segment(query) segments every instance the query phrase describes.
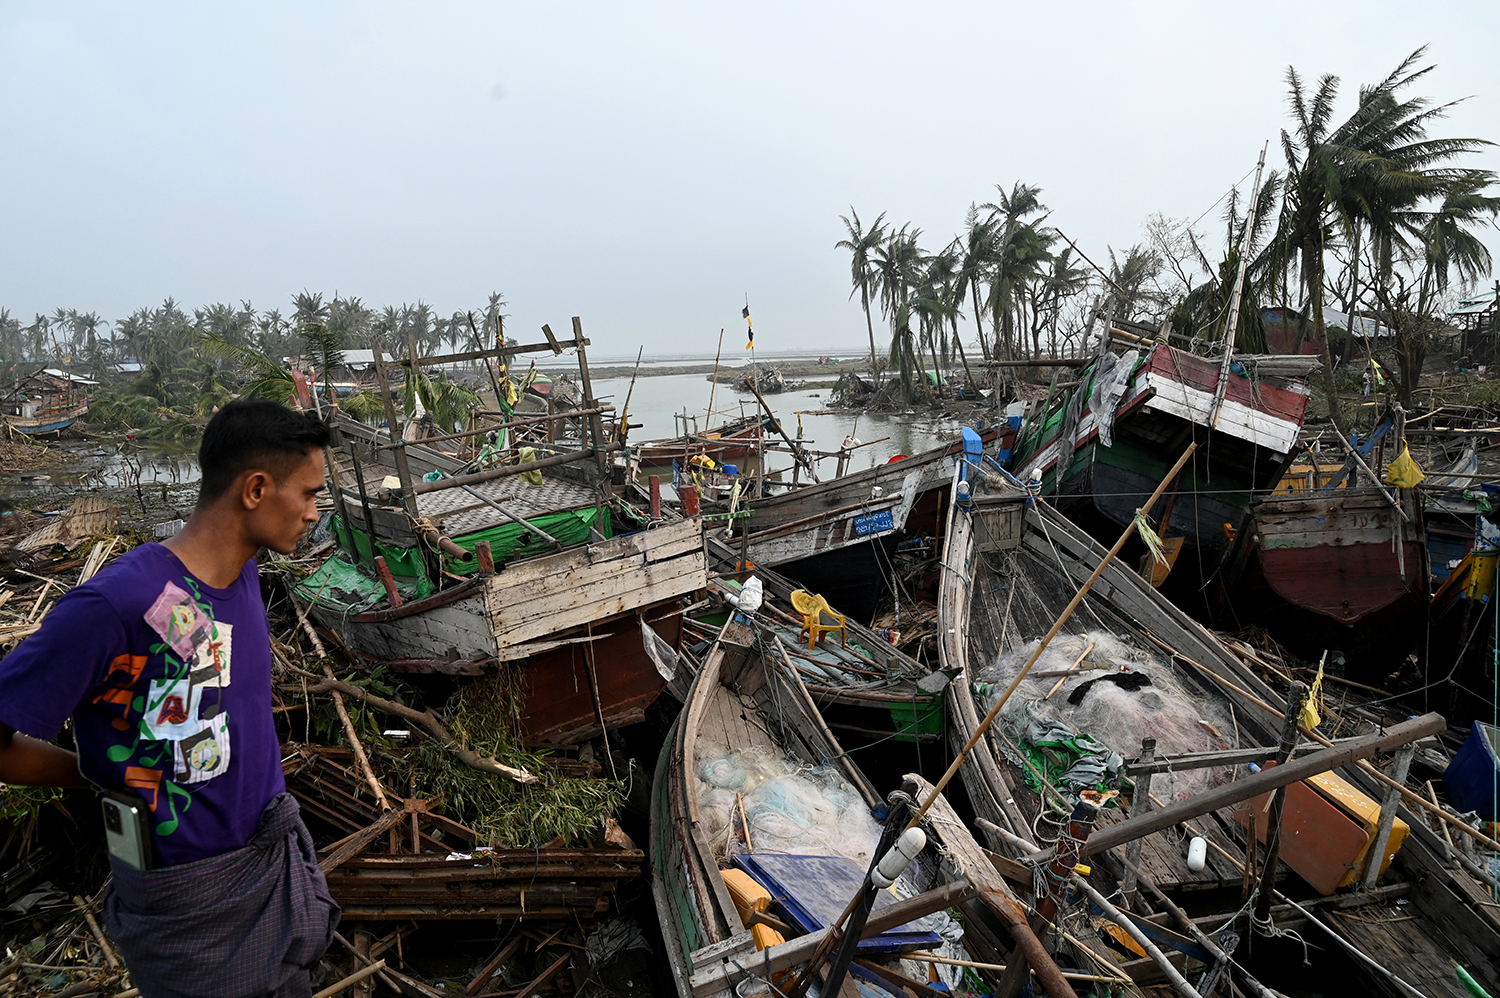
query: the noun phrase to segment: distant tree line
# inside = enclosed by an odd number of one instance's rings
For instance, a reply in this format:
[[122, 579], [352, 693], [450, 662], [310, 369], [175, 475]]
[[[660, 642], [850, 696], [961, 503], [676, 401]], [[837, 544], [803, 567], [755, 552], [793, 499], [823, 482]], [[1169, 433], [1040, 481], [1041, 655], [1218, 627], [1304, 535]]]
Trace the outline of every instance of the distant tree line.
[[[1212, 250], [1193, 222], [1150, 216], [1144, 241], [1093, 262], [1053, 225], [1038, 186], [1016, 182], [993, 203], [971, 204], [962, 230], [935, 253], [918, 245], [923, 232], [909, 223], [895, 225], [882, 213], [867, 225], [852, 208], [837, 248], [850, 252], [852, 293], [864, 311], [874, 374], [896, 369], [906, 399], [919, 392], [927, 359], [939, 370], [969, 365], [965, 341], [985, 360], [1070, 355], [1089, 350], [1100, 318], [1163, 327], [1208, 346], [1224, 338], [1243, 236], [1250, 227], [1245, 284], [1236, 333], [1236, 350], [1264, 351], [1263, 309], [1280, 305], [1296, 310], [1293, 347], [1315, 342], [1324, 361], [1324, 388], [1336, 424], [1340, 419], [1334, 382], [1334, 354], [1323, 314], [1327, 306], [1382, 322], [1394, 333], [1380, 349], [1397, 377], [1398, 395], [1406, 403], [1456, 292], [1474, 287], [1489, 275], [1493, 261], [1476, 231], [1500, 217], [1494, 172], [1461, 165], [1462, 158], [1494, 143], [1479, 138], [1434, 138], [1428, 130], [1454, 106], [1409, 93], [1435, 67], [1421, 64], [1426, 47], [1416, 50], [1382, 80], [1359, 88], [1353, 112], [1340, 123], [1333, 119], [1341, 81], [1329, 74], [1310, 84], [1291, 66], [1286, 73], [1291, 124], [1279, 136], [1284, 168], [1268, 170], [1253, 204], [1232, 190], [1222, 211], [1223, 244]], [[877, 312], [887, 346], [881, 350], [874, 328]]]
[[[285, 358], [297, 358], [323, 382], [347, 349], [380, 347], [389, 354], [404, 356], [412, 340], [423, 354], [432, 355], [454, 346], [493, 346], [505, 303], [503, 294], [493, 293], [482, 307], [441, 316], [424, 302], [374, 309], [358, 298], [303, 291], [293, 296], [290, 310], [257, 310], [248, 300], [236, 306], [217, 302], [187, 311], [170, 297], [159, 306], [139, 308], [126, 317], [109, 323], [96, 313], [59, 308], [25, 323], [0, 306], [0, 362], [10, 383], [42, 367], [65, 367], [105, 383], [91, 407], [90, 421], [120, 427], [149, 427], [159, 436], [180, 440], [193, 422], [238, 393], [289, 400], [292, 384]], [[421, 375], [404, 386], [409, 412], [411, 392], [420, 392], [426, 407], [448, 425], [474, 397], [442, 377]], [[358, 416], [374, 415], [376, 401], [369, 395], [340, 403]]]

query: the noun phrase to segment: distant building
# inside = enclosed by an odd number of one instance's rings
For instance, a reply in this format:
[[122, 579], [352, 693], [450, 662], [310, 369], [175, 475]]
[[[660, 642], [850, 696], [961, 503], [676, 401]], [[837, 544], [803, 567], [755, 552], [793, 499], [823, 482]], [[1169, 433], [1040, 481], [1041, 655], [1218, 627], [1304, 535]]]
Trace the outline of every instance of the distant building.
[[1450, 320], [1457, 326], [1460, 338], [1459, 353], [1474, 360], [1487, 362], [1493, 357], [1495, 350], [1494, 334], [1496, 329], [1497, 314], [1500, 310], [1500, 281], [1495, 288], [1460, 300], [1456, 307], [1448, 313]]
[[[1319, 354], [1320, 348], [1315, 337], [1313, 323], [1303, 317], [1301, 310], [1285, 307], [1263, 308], [1261, 315], [1268, 351], [1274, 354]], [[1349, 347], [1356, 341], [1378, 341], [1393, 337], [1393, 332], [1389, 327], [1373, 319], [1351, 315], [1326, 307], [1323, 311], [1324, 324], [1329, 333], [1332, 352], [1337, 360], [1348, 356]]]

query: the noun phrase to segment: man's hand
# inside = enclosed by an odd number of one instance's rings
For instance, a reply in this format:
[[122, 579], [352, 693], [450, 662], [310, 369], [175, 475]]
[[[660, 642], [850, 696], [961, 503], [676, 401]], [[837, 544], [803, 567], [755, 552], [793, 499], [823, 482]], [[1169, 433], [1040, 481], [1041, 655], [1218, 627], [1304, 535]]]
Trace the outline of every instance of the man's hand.
[[17, 732], [0, 722], [0, 782], [17, 785], [47, 787], [89, 787], [79, 771], [77, 754], [49, 743]]

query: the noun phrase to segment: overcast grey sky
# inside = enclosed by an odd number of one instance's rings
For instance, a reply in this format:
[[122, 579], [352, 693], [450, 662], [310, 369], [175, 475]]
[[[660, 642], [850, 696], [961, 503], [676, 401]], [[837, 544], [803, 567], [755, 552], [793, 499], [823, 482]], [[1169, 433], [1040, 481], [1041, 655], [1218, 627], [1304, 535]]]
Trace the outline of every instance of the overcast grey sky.
[[[741, 348], [739, 308], [749, 292], [760, 347], [855, 347], [865, 341], [863, 318], [849, 291], [840, 213], [913, 222], [935, 249], [959, 229], [969, 202], [994, 200], [995, 184], [1038, 183], [1058, 225], [1095, 258], [1139, 240], [1147, 214], [1195, 218], [1253, 168], [1257, 153], [1286, 125], [1284, 70], [1342, 76], [1347, 99], [1425, 41], [1437, 66], [1420, 90], [1443, 101], [1471, 95], [1437, 131], [1500, 140], [1500, 4], [1354, 2], [981, 4], [308, 3], [7, 3], [0, 7], [0, 141], [4, 144], [0, 303], [24, 319], [62, 305], [115, 318], [170, 295], [187, 305], [244, 299], [286, 311], [295, 291], [343, 292], [377, 306], [424, 299], [441, 314], [481, 306], [492, 289], [508, 296], [511, 329], [525, 334], [580, 314], [599, 354], [712, 350], [719, 328]], [[1471, 161], [1500, 171], [1500, 151]]]

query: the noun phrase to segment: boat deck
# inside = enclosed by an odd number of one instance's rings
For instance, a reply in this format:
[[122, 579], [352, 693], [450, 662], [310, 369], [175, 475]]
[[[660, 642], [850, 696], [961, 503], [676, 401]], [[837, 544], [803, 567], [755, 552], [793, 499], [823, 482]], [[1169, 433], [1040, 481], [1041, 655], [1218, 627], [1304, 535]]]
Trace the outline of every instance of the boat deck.
[[[549, 476], [539, 485], [526, 482], [517, 474], [469, 486], [488, 500], [499, 503], [516, 516], [525, 519], [595, 506], [598, 498], [594, 491], [581, 484]], [[511, 522], [509, 518], [463, 489], [456, 488], [420, 494], [417, 498], [418, 514], [428, 518], [449, 536], [457, 537], [490, 529]], [[362, 462], [361, 466], [367, 494], [373, 504], [385, 478], [398, 476], [394, 465]], [[338, 455], [337, 468], [347, 503], [354, 512], [358, 510], [360, 502], [352, 464], [345, 455]]]
[[[499, 503], [522, 519], [594, 506], [598, 498], [592, 490], [580, 484], [552, 478], [544, 478], [541, 486], [525, 482], [519, 474], [470, 486], [473, 490], [486, 498]], [[504, 515], [464, 490], [456, 488], [418, 495], [418, 513], [430, 518], [451, 536], [461, 536], [510, 522]]]
[[1432, 922], [1393, 905], [1370, 906], [1356, 910], [1331, 910], [1321, 919], [1386, 969], [1430, 998], [1467, 998], [1470, 994], [1458, 981], [1449, 952], [1432, 939]]

